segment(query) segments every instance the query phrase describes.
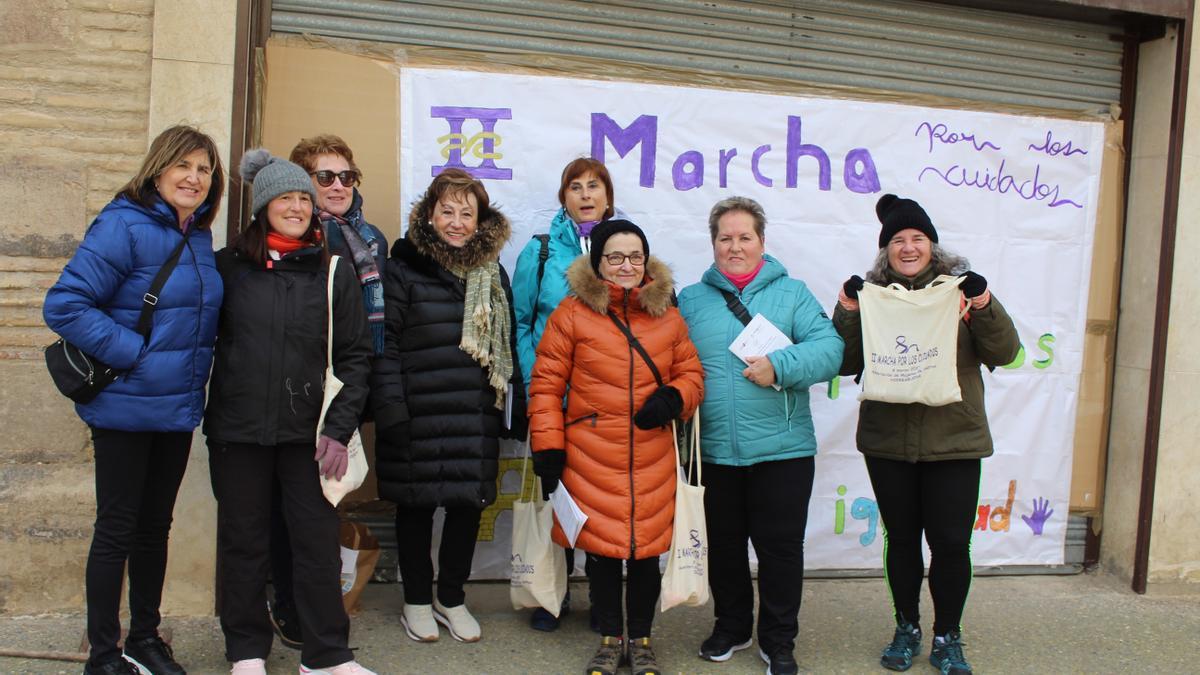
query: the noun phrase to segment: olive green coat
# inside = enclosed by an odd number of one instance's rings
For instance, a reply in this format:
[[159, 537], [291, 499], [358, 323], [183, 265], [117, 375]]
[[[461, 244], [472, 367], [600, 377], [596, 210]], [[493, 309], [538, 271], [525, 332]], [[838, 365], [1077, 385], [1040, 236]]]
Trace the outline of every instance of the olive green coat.
[[[984, 388], [980, 365], [998, 367], [1010, 363], [1016, 358], [1020, 345], [1014, 323], [993, 294], [990, 304], [981, 310], [971, 310], [967, 319], [959, 322], [957, 346], [958, 379], [962, 394], [962, 402], [935, 407], [922, 404], [898, 404], [866, 400], [861, 402], [856, 439], [858, 449], [866, 456], [910, 462], [983, 458], [993, 454], [993, 445], [984, 404]], [[845, 343], [841, 375], [857, 375], [863, 371], [862, 331], [859, 311], [846, 311], [839, 302], [835, 308], [833, 324]], [[930, 268], [912, 280], [889, 271], [891, 280], [910, 288], [924, 288], [936, 275]]]

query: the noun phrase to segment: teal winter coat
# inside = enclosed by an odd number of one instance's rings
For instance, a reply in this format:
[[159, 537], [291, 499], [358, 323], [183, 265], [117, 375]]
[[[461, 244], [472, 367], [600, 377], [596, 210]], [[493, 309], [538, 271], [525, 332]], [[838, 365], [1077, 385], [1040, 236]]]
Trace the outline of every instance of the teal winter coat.
[[[701, 409], [703, 461], [724, 465], [741, 466], [815, 455], [817, 448], [808, 390], [811, 385], [832, 379], [838, 372], [843, 353], [843, 341], [804, 282], [789, 277], [784, 266], [768, 254], [759, 273], [738, 295], [737, 289], [714, 265], [705, 272], [701, 281], [684, 289], [679, 296], [679, 306], [705, 370], [705, 396]], [[781, 390], [756, 385], [741, 375], [746, 365], [727, 349], [744, 327], [728, 307], [719, 289], [736, 293], [751, 315], [762, 314], [793, 341], [794, 345], [768, 354]]]
[[560, 209], [551, 222], [548, 245], [548, 257], [545, 263], [539, 289], [538, 272], [541, 243], [537, 238], [531, 238], [518, 257], [512, 281], [513, 301], [516, 324], [515, 330], [519, 364], [528, 391], [537, 346], [549, 317], [569, 291], [565, 273], [571, 264], [583, 251], [577, 228], [564, 209]]

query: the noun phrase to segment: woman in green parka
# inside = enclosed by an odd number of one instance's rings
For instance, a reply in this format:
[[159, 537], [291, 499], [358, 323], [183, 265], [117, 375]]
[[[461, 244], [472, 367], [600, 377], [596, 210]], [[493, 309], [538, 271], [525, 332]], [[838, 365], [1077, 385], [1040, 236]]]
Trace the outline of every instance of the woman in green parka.
[[981, 460], [994, 452], [984, 404], [984, 389], [980, 366], [996, 367], [1011, 363], [1020, 348], [1014, 324], [981, 275], [969, 270], [968, 261], [939, 247], [937, 231], [919, 203], [888, 194], [879, 200], [875, 209], [882, 225], [876, 262], [864, 279], [856, 275], [845, 281], [832, 319], [845, 344], [841, 375], [860, 375], [864, 365], [858, 294], [866, 282], [883, 286], [896, 282], [909, 289], [925, 288], [940, 274], [964, 276], [960, 288], [967, 313], [958, 325], [957, 370], [963, 401], [936, 407], [865, 400], [861, 403], [856, 441], [865, 461], [884, 527], [886, 577], [892, 596], [897, 627], [879, 662], [884, 668], [906, 671], [920, 652], [922, 640], [918, 610], [924, 567], [921, 546], [923, 532], [930, 549], [929, 584], [934, 606], [933, 642], [929, 661], [944, 674], [960, 675], [972, 672], [961, 647], [960, 623], [971, 579], [970, 541], [979, 491]]

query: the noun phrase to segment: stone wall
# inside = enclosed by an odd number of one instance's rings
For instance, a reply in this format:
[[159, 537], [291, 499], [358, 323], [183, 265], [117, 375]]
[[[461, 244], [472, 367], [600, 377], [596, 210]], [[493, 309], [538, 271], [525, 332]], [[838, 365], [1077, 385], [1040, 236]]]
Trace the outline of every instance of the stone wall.
[[12, 614], [81, 609], [83, 602], [83, 570], [94, 517], [93, 477], [90, 438], [68, 401], [54, 390], [42, 362], [41, 347], [54, 338], [41, 319], [42, 299], [78, 243], [88, 223], [136, 171], [147, 146], [154, 0], [48, 0], [0, 3], [0, 205], [0, 344], [0, 500], [0, 613]]

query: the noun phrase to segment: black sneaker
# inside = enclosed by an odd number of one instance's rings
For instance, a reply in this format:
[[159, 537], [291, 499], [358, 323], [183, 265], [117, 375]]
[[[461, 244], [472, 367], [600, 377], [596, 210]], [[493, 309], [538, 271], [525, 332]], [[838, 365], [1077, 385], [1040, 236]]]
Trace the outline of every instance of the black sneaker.
[[929, 657], [930, 663], [944, 675], [969, 675], [973, 672], [963, 653], [963, 645], [960, 634], [956, 631], [943, 636], [935, 636]]
[[283, 604], [277, 604], [268, 602], [270, 621], [275, 632], [284, 646], [298, 650], [303, 647], [303, 638], [295, 606], [289, 603]]
[[879, 662], [884, 668], [895, 671], [906, 671], [912, 666], [913, 658], [920, 654], [922, 638], [920, 627], [907, 622], [897, 624], [892, 641], [883, 651]]
[[557, 630], [562, 620], [566, 618], [570, 611], [570, 592], [568, 591], [565, 595], [561, 605], [558, 617], [556, 617], [542, 607], [535, 608], [529, 621], [532, 629], [545, 632], [550, 632]]
[[735, 652], [749, 647], [752, 643], [752, 639], [747, 637], [743, 642], [724, 633], [715, 632], [700, 645], [699, 656], [703, 659], [714, 662], [723, 662], [729, 660]]
[[798, 672], [798, 665], [791, 651], [785, 648], [779, 648], [775, 650], [769, 655], [760, 648], [759, 654], [763, 661], [768, 664], [766, 675], [796, 675]]
[[144, 675], [186, 675], [186, 671], [174, 660], [172, 649], [156, 634], [155, 636], [135, 641], [126, 640], [124, 647], [124, 656], [129, 661]]
[[130, 662], [123, 658], [98, 666], [91, 665], [90, 663], [86, 664], [83, 671], [84, 675], [140, 675], [141, 671]]

